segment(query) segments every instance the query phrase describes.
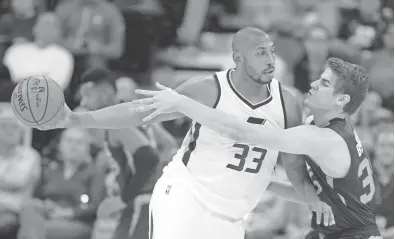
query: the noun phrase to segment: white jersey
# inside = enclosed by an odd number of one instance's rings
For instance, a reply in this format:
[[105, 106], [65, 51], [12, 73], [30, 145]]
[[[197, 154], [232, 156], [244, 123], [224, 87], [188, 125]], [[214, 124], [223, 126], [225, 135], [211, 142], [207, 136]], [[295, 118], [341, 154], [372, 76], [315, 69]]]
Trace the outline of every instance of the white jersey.
[[[250, 144], [242, 142], [237, 142], [194, 121], [182, 145], [170, 164], [164, 169], [164, 176], [169, 176], [179, 182], [185, 183], [199, 202], [212, 211], [235, 219], [242, 217], [256, 206], [271, 180], [278, 157], [278, 151], [266, 150], [263, 146]], [[233, 69], [227, 71], [219, 72], [214, 75], [218, 85], [219, 92], [215, 106], [216, 110], [226, 112], [253, 124], [264, 124], [274, 128], [286, 128], [285, 115], [280, 83], [274, 79], [267, 86], [271, 96], [257, 104], [252, 104], [237, 91], [233, 85], [230, 76]]]

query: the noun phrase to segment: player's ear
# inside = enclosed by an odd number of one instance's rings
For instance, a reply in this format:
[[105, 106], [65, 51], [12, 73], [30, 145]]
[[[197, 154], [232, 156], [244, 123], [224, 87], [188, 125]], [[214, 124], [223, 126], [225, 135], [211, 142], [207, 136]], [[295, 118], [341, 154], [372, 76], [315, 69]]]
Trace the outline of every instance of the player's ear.
[[337, 99], [336, 104], [340, 106], [344, 106], [343, 107], [348, 103], [350, 102], [350, 96], [347, 94], [342, 94], [344, 95], [340, 95]]
[[233, 59], [236, 64], [240, 63], [241, 61], [241, 57], [239, 53], [235, 51], [234, 53], [233, 51]]

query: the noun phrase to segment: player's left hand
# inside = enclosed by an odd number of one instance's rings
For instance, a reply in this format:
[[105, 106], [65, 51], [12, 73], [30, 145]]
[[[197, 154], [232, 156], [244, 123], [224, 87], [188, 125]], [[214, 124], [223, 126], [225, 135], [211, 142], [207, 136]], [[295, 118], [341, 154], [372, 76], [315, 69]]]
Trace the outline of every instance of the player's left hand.
[[316, 221], [317, 225], [321, 224], [322, 221], [326, 227], [327, 226], [334, 225], [335, 223], [335, 221], [333, 213], [331, 207], [325, 203], [320, 201], [314, 205], [309, 205], [311, 211], [316, 213]]
[[141, 90], [139, 89], [135, 91], [138, 95], [139, 94], [151, 97], [135, 100], [132, 103], [136, 105], [132, 110], [136, 112], [143, 112], [151, 110], [155, 110], [152, 113], [143, 119], [143, 123], [149, 121], [153, 119], [160, 114], [176, 112], [178, 104], [181, 100], [181, 96], [175, 91], [168, 87], [164, 86], [157, 82], [156, 87], [161, 91]]

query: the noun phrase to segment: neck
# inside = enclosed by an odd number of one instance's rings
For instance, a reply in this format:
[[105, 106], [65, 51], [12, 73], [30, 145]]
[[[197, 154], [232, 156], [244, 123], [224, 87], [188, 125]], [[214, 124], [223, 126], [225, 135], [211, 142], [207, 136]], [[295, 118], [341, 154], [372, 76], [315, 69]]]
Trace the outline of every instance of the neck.
[[347, 116], [348, 115], [343, 112], [331, 111], [317, 111], [313, 113], [315, 125], [320, 126], [318, 127], [323, 127], [330, 123], [329, 122], [329, 121], [336, 118], [346, 118]]
[[260, 84], [250, 79], [248, 79], [248, 76], [243, 72], [236, 69], [235, 70], [231, 72], [231, 81], [236, 89], [244, 96], [248, 96], [255, 97], [265, 98], [269, 96], [270, 92], [268, 91], [267, 84]]

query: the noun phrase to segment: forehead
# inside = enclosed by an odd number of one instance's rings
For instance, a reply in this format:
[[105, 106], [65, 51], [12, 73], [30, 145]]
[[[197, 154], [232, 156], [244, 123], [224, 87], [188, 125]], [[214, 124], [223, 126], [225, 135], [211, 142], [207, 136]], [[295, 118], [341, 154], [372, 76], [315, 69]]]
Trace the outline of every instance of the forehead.
[[264, 49], [270, 49], [274, 47], [274, 43], [269, 39], [270, 40], [265, 40], [257, 42], [253, 47], [257, 50]]
[[329, 81], [333, 84], [335, 84], [337, 80], [337, 77], [335, 73], [328, 67], [321, 75], [321, 78], [324, 79], [325, 79]]

